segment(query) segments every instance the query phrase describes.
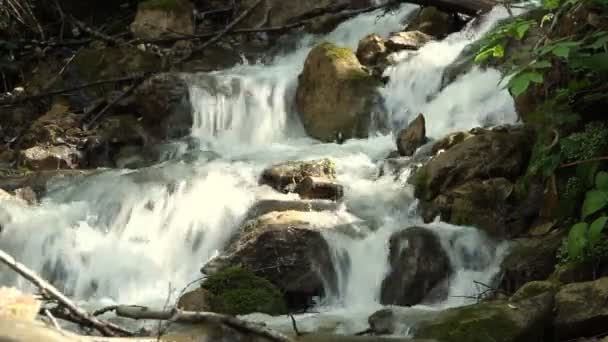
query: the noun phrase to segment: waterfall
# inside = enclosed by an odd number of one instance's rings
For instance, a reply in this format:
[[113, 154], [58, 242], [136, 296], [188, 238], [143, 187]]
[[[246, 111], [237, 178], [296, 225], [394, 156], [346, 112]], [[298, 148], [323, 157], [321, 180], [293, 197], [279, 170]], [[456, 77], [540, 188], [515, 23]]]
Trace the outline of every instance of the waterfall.
[[[0, 247], [56, 284], [72, 297], [92, 307], [113, 303], [126, 303], [163, 306], [170, 288], [178, 290], [198, 277], [200, 267], [220, 251], [239, 226], [248, 209], [260, 198], [294, 199], [294, 195], [284, 195], [258, 185], [257, 177], [265, 167], [284, 160], [330, 158], [336, 162], [338, 181], [345, 185], [345, 209], [354, 216], [362, 236], [353, 237], [330, 233], [324, 234], [335, 256], [335, 263], [339, 270], [339, 291], [330, 295], [319, 304], [320, 315], [302, 314], [302, 329], [334, 324], [343, 332], [362, 330], [370, 313], [381, 306], [378, 301], [381, 281], [387, 272], [388, 240], [392, 233], [407, 227], [422, 224], [414, 209], [415, 203], [410, 186], [388, 175], [378, 178], [378, 162], [394, 149], [394, 134], [372, 136], [368, 139], [350, 140], [343, 144], [320, 144], [306, 136], [293, 107], [294, 92], [306, 55], [315, 44], [325, 40], [354, 49], [362, 37], [373, 32], [385, 36], [402, 28], [402, 20], [418, 7], [404, 5], [393, 13], [383, 15], [381, 11], [361, 15], [342, 24], [325, 37], [307, 35], [301, 39], [295, 51], [276, 57], [269, 66], [247, 62], [228, 70], [186, 76], [194, 111], [193, 137], [201, 141], [201, 150], [211, 150], [217, 157], [171, 160], [151, 167], [135, 170], [111, 170], [68, 183], [50, 184], [47, 197], [37, 207], [0, 202]], [[381, 92], [395, 127], [401, 127], [420, 111], [426, 115], [428, 135], [435, 137], [457, 130], [482, 125], [515, 122], [515, 113], [510, 95], [499, 86], [499, 73], [493, 70], [474, 69], [440, 91], [442, 72], [458, 55], [467, 44], [479, 37], [508, 13], [496, 8], [480, 24], [440, 41], [430, 43], [417, 52], [401, 55], [399, 63], [385, 71], [391, 80]], [[474, 229], [435, 223], [426, 225], [438, 233], [456, 271], [450, 287], [450, 299], [474, 293], [473, 280], [488, 281], [497, 270], [503, 248], [489, 243]], [[0, 284], [13, 284], [28, 289], [29, 285], [8, 272], [0, 272]], [[291, 325], [284, 317], [272, 318], [252, 314], [249, 319], [261, 319], [278, 328]], [[464, 300], [449, 299], [435, 307], [462, 305]], [[481, 263], [471, 265], [471, 256]]]

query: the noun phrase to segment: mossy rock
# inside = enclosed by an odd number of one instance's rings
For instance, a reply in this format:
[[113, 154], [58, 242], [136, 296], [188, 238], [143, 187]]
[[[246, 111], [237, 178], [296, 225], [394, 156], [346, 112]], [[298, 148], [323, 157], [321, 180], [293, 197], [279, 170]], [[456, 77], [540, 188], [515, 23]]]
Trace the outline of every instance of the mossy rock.
[[553, 294], [557, 291], [558, 287], [555, 283], [548, 281], [534, 281], [527, 283], [518, 290], [509, 300], [516, 302], [517, 301], [523, 300], [537, 296], [541, 294], [548, 293], [553, 293]]
[[239, 267], [230, 267], [211, 276], [201, 286], [211, 293], [211, 308], [215, 312], [233, 315], [242, 315], [256, 312], [274, 315], [278, 315], [286, 313], [287, 309], [282, 293], [271, 283], [267, 280], [257, 276], [251, 272]]
[[518, 342], [522, 341], [533, 342], [544, 341], [546, 327], [550, 323], [554, 299], [552, 294], [543, 294], [529, 299], [513, 303], [502, 301], [487, 302], [446, 310], [430, 320], [421, 323], [414, 331], [415, 338], [423, 338], [436, 339], [443, 342]]

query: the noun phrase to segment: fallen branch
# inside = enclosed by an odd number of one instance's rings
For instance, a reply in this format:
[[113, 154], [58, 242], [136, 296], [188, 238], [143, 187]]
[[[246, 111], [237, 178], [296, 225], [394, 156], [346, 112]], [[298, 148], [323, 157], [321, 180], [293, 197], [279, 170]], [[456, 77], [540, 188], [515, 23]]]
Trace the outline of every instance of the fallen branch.
[[594, 158], [578, 161], [577, 161], [560, 165], [559, 168], [566, 168], [583, 164], [591, 162], [601, 161], [608, 160], [608, 156], [605, 156], [601, 157]]
[[199, 47], [198, 47], [191, 52], [199, 52], [203, 50], [209, 46], [216, 43], [218, 41], [227, 33], [234, 29], [234, 27], [246, 18], [263, 0], [257, 0], [253, 5], [245, 10], [222, 30], [219, 32], [212, 38]]
[[43, 295], [52, 299], [56, 300], [72, 314], [78, 318], [88, 323], [105, 336], [111, 336], [113, 337], [122, 335], [127, 336], [131, 336], [134, 334], [129, 331], [117, 326], [114, 324], [100, 320], [79, 307], [44, 279], [40, 278], [37, 274], [0, 249], [0, 262], [6, 265], [33, 284], [40, 290]]
[[120, 42], [116, 39], [108, 35], [102, 33], [89, 27], [85, 24], [72, 16], [70, 16], [70, 19], [78, 28], [87, 33], [93, 37], [98, 39], [109, 43], [112, 45], [118, 45]]
[[96, 126], [96, 121], [100, 118], [119, 102], [133, 93], [139, 85], [141, 85], [145, 78], [140, 78], [125, 91], [110, 102], [102, 109], [87, 122], [83, 126], [84, 129], [87, 130]]
[[102, 80], [84, 84], [81, 85], [43, 93], [22, 97], [4, 101], [0, 101], [0, 106], [12, 105], [17, 104], [28, 102], [42, 98], [57, 95], [59, 95], [75, 91], [93, 87], [102, 85], [107, 84], [125, 82], [129, 81], [140, 80], [144, 78], [144, 75], [139, 74], [139, 75], [130, 76], [118, 78]]
[[44, 309], [44, 312], [45, 314], [49, 319], [53, 325], [57, 330], [62, 330], [61, 326], [59, 324], [55, 318], [52, 314], [48, 309]]
[[163, 311], [153, 310], [146, 307], [136, 306], [118, 306], [116, 309], [117, 316], [139, 320], [141, 319], [162, 320], [172, 320], [179, 323], [190, 323], [188, 324], [208, 322], [209, 323], [222, 324], [230, 327], [242, 332], [254, 334], [268, 339], [272, 341], [283, 342], [292, 342], [293, 340], [282, 334], [257, 324], [244, 321], [231, 316], [208, 312], [198, 312], [175, 310], [167, 310]]

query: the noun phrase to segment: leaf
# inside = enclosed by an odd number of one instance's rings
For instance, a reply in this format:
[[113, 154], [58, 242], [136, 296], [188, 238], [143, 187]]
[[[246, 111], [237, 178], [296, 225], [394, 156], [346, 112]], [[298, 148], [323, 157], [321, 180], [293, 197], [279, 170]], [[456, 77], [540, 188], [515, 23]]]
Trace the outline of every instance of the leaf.
[[529, 22], [524, 22], [524, 23], [517, 25], [515, 29], [516, 34], [515, 35], [518, 40], [521, 40], [525, 35], [529, 29], [531, 25]]
[[581, 222], [572, 226], [569, 233], [568, 238], [567, 244], [568, 254], [571, 258], [577, 258], [582, 256], [584, 250], [587, 244], [587, 235], [588, 223]]
[[550, 10], [551, 10], [555, 9], [559, 7], [561, 2], [560, 0], [543, 0], [542, 3], [544, 8]]
[[531, 64], [530, 67], [534, 69], [541, 69], [550, 68], [552, 67], [552, 63], [547, 60], [539, 60], [541, 61], [537, 61]]
[[589, 246], [592, 247], [598, 243], [601, 240], [602, 232], [608, 222], [608, 216], [601, 216], [592, 223], [589, 228], [587, 234], [587, 238]]
[[566, 58], [569, 56], [570, 52], [570, 47], [562, 45], [557, 45], [552, 51], [553, 54], [558, 57]]
[[586, 57], [577, 58], [571, 61], [571, 66], [575, 68], [585, 68], [590, 69], [596, 71], [608, 71], [608, 52], [603, 52], [605, 53], [600, 53], [596, 54]]
[[481, 63], [485, 61], [491, 56], [493, 52], [492, 49], [485, 49], [487, 50], [480, 51], [476, 56], [474, 60], [477, 63]]
[[595, 185], [595, 176], [600, 165], [600, 162], [594, 162], [590, 163], [579, 164], [576, 168], [576, 174], [580, 179], [584, 181], [585, 187], [589, 188]]
[[586, 193], [586, 197], [583, 204], [582, 211], [582, 218], [585, 219], [589, 216], [597, 212], [602, 209], [608, 205], [608, 193], [600, 190], [591, 190]]
[[598, 37], [595, 42], [589, 45], [588, 48], [595, 49], [603, 49], [608, 43], [608, 32], [602, 32], [604, 33]]
[[492, 56], [496, 58], [501, 58], [504, 56], [504, 52], [505, 52], [504, 48], [502, 45], [498, 45], [494, 47], [493, 51]]
[[520, 73], [520, 75], [514, 76], [509, 82], [509, 88], [511, 92], [514, 97], [517, 97], [523, 93], [528, 89], [530, 82], [528, 78], [524, 77], [523, 78]]
[[528, 75], [526, 76], [530, 79], [529, 80], [535, 83], [542, 83], [544, 78], [543, 79], [543, 75], [537, 72], [530, 72], [526, 74]]
[[602, 171], [598, 173], [597, 174], [595, 178], [595, 185], [597, 189], [604, 191], [608, 191], [608, 172]]

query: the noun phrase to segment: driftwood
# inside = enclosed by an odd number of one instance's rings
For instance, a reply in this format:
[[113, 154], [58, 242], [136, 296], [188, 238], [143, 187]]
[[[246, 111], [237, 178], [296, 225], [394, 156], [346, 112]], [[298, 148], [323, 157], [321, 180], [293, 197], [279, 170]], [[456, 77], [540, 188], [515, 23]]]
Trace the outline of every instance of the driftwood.
[[34, 272], [19, 262], [10, 255], [0, 249], [0, 262], [6, 265], [36, 286], [46, 298], [55, 300], [62, 306], [66, 308], [70, 313], [79, 319], [88, 323], [105, 336], [132, 336], [133, 333], [112, 323], [101, 320], [85, 311], [74, 303], [53, 286], [45, 280], [41, 278]]
[[208, 312], [198, 312], [175, 310], [153, 310], [149, 308], [140, 306], [119, 306], [115, 309], [117, 316], [134, 319], [167, 320], [172, 320], [179, 323], [201, 323], [205, 322], [225, 325], [242, 332], [257, 335], [268, 339], [272, 341], [283, 342], [291, 342], [293, 340], [282, 334], [267, 328], [258, 324], [243, 321], [231, 316]]

